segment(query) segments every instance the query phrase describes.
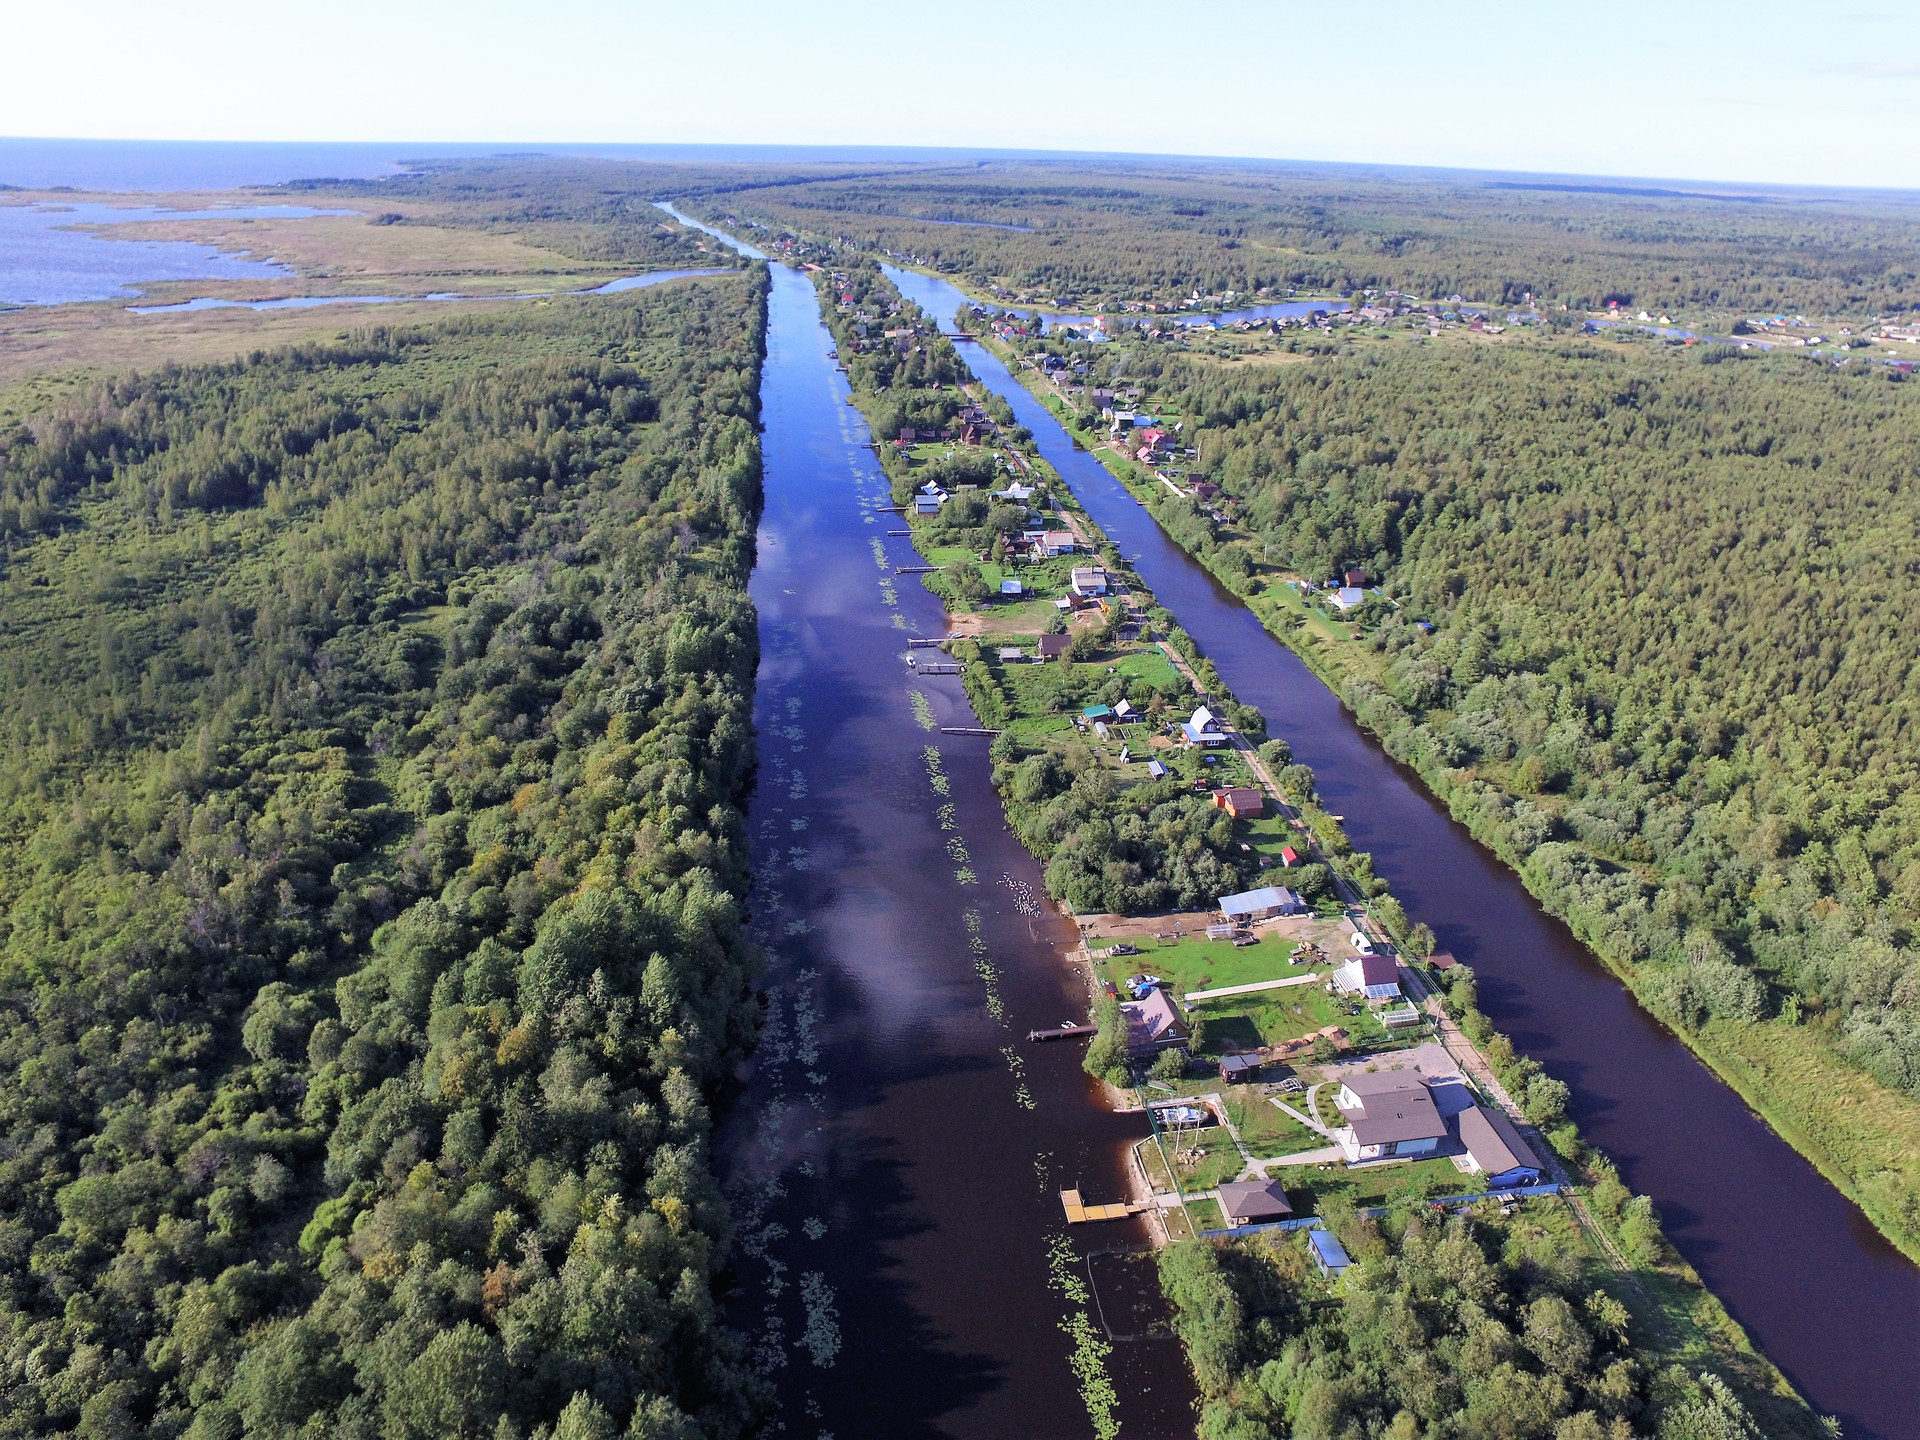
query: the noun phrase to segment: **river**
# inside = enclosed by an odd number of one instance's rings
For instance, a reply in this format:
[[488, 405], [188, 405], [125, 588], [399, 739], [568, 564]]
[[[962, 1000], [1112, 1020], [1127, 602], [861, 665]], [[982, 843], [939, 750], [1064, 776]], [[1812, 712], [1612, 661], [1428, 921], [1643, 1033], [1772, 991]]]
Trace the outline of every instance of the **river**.
[[[1078, 1185], [1094, 1202], [1124, 1198], [1125, 1146], [1147, 1132], [1144, 1119], [1101, 1109], [1074, 1044], [1027, 1045], [1026, 1031], [1086, 1014], [1085, 984], [1062, 957], [1078, 940], [1073, 924], [1039, 902], [1039, 868], [1008, 830], [989, 782], [985, 739], [939, 732], [976, 723], [954, 677], [913, 677], [906, 639], [944, 633], [940, 602], [893, 566], [916, 562], [899, 518], [877, 512], [888, 487], [834, 360], [808, 277], [775, 264], [763, 384], [765, 504], [752, 587], [763, 649], [755, 707], [763, 767], [748, 811], [754, 869], [752, 931], [769, 954], [767, 1030], [719, 1139], [719, 1163], [739, 1229], [729, 1314], [778, 1388], [783, 1433], [808, 1437], [1085, 1437], [1093, 1432], [1060, 1326], [1073, 1307], [1049, 1285], [1051, 1250], [1068, 1239], [1057, 1191]], [[1109, 1362], [1126, 1436], [1191, 1436], [1191, 1386], [1177, 1342], [1117, 1343]], [[1101, 1296], [1111, 1308], [1148, 1278], [1138, 1259], [1100, 1258]], [[1080, 1250], [1145, 1243], [1140, 1220], [1076, 1229]], [[1085, 1257], [1069, 1252], [1070, 1272], [1085, 1279]]]
[[[1632, 1190], [1652, 1196], [1670, 1239], [1752, 1337], [1821, 1413], [1838, 1416], [1852, 1440], [1920, 1436], [1920, 1272], [1876, 1231], [1866, 1217], [1758, 1117], [1674, 1036], [1650, 1017], [1562, 924], [1543, 912], [1514, 875], [1469, 836], [1408, 770], [1392, 760], [1293, 653], [1269, 634], [1245, 606], [1167, 538], [1150, 515], [985, 348], [961, 341], [965, 361], [1035, 434], [1042, 454], [1244, 702], [1257, 706], [1315, 774], [1325, 801], [1413, 917], [1432, 926], [1441, 944], [1476, 970], [1482, 1008], [1518, 1047], [1572, 1087], [1571, 1113], [1589, 1139], [1612, 1157]], [[887, 275], [931, 316], [952, 317], [965, 297], [946, 282], [888, 266]]]

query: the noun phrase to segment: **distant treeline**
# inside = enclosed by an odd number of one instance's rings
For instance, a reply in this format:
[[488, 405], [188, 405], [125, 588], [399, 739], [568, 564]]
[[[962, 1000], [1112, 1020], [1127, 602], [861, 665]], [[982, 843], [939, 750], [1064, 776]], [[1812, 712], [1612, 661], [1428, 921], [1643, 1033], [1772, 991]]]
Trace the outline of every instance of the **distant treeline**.
[[752, 1040], [756, 959], [742, 937], [742, 796], [754, 760], [749, 708], [758, 647], [746, 586], [760, 497], [757, 397], [765, 276], [754, 275], [553, 305], [128, 379], [5, 438], [0, 746], [0, 1327], [8, 1346], [0, 1425], [5, 1434], [442, 1437], [733, 1437], [755, 1425], [761, 1394], [714, 1309], [729, 1225], [710, 1166], [708, 1097]]
[[1077, 306], [1130, 299], [1170, 302], [1231, 292], [1245, 304], [1260, 290], [1346, 293], [1371, 288], [1502, 305], [1624, 306], [1720, 313], [1880, 314], [1920, 306], [1920, 209], [1888, 201], [1776, 194], [1757, 197], [1513, 187], [1461, 180], [1230, 162], [995, 161], [838, 176], [699, 176], [709, 214], [733, 213], [862, 248], [909, 254], [987, 294], [994, 287]]

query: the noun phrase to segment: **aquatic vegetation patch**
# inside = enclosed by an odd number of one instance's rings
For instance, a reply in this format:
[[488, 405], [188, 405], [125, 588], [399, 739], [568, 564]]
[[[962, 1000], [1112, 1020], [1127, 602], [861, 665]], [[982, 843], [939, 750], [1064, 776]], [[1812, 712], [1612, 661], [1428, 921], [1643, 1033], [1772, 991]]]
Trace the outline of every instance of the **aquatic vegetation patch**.
[[908, 690], [909, 701], [917, 724], [924, 730], [932, 731], [936, 726], [937, 721], [929, 699], [923, 692], [917, 689]]
[[1072, 1343], [1069, 1360], [1098, 1440], [1114, 1440], [1121, 1428], [1116, 1415], [1118, 1395], [1106, 1366], [1113, 1347], [1098, 1333], [1086, 1308], [1092, 1298], [1088, 1285], [1078, 1274], [1079, 1258], [1065, 1235], [1056, 1235], [1049, 1241], [1049, 1287], [1061, 1294], [1072, 1308], [1060, 1326]]

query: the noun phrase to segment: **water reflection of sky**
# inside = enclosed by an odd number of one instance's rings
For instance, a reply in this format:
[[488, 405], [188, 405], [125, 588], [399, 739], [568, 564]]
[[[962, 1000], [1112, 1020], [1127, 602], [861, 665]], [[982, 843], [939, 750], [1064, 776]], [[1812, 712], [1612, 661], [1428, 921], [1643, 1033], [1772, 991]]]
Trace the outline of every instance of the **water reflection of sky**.
[[270, 260], [244, 258], [198, 242], [105, 239], [92, 230], [71, 228], [148, 221], [263, 218], [300, 218], [353, 212], [284, 205], [182, 210], [147, 207], [124, 208], [93, 202], [56, 205], [0, 205], [0, 304], [45, 305], [132, 297], [141, 282], [195, 279], [224, 280], [287, 276], [294, 272]]

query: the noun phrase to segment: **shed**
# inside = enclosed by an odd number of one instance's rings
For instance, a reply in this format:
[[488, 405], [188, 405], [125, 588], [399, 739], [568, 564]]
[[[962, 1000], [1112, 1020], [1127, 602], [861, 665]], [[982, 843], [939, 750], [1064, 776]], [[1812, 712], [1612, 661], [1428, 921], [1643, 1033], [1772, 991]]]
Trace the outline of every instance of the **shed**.
[[1261, 1079], [1263, 1060], [1257, 1052], [1223, 1056], [1220, 1062], [1220, 1075], [1224, 1083], [1250, 1083]]
[[1113, 715], [1111, 708], [1103, 704], [1096, 704], [1085, 707], [1082, 712], [1083, 717], [1088, 720], [1102, 720]]
[[1169, 772], [1164, 764], [1156, 760], [1150, 760], [1147, 767], [1149, 776], [1154, 779], [1165, 779]]
[[1280, 852], [1280, 858], [1284, 866], [1290, 867], [1298, 863], [1300, 858], [1297, 851], [1292, 846], [1283, 846]]
[[1007, 579], [1000, 583], [999, 592], [1002, 597], [1016, 599], [1021, 598], [1024, 594], [1023, 583], [1017, 580]]
[[1458, 1118], [1461, 1139], [1475, 1168], [1485, 1174], [1491, 1188], [1503, 1188], [1537, 1183], [1541, 1173], [1538, 1161], [1505, 1113], [1475, 1105], [1461, 1112]]
[[1044, 635], [1039, 638], [1037, 647], [1040, 658], [1045, 659], [1055, 658], [1067, 654], [1071, 647], [1071, 637], [1064, 635]]
[[1127, 700], [1121, 698], [1114, 707], [1114, 713], [1117, 718], [1123, 720], [1133, 718], [1136, 712]]
[[998, 659], [1004, 663], [1019, 662], [1025, 660], [1025, 651], [1019, 647], [999, 647], [998, 652]]
[[1221, 1184], [1218, 1189], [1220, 1207], [1229, 1227], [1289, 1218], [1294, 1212], [1279, 1181], [1235, 1181]]
[[1297, 913], [1302, 907], [1298, 896], [1288, 888], [1270, 886], [1246, 892], [1219, 897], [1217, 903], [1220, 911], [1231, 919], [1254, 920]]
[[1314, 1229], [1307, 1232], [1311, 1254], [1317, 1267], [1324, 1276], [1335, 1278], [1351, 1265], [1351, 1260], [1338, 1240], [1332, 1233], [1323, 1229]]

